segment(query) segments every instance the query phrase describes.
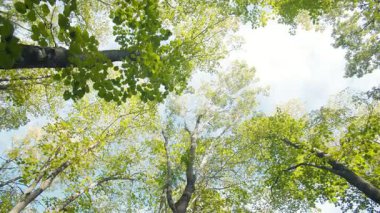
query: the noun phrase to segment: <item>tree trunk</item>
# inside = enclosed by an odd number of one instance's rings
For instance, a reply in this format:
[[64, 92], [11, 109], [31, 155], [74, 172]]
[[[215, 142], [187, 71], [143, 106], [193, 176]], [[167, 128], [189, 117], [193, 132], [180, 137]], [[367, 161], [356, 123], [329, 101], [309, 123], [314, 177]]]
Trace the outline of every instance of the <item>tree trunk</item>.
[[62, 164], [52, 173], [51, 173], [45, 181], [43, 181], [37, 189], [33, 189], [30, 193], [25, 194], [23, 199], [14, 206], [10, 212], [11, 213], [18, 213], [20, 212], [33, 201], [43, 192], [48, 188], [50, 187], [55, 178], [71, 164], [71, 161], [67, 161]]
[[[358, 175], [350, 169], [341, 163], [331, 158], [331, 156], [324, 152], [315, 148], [310, 151], [315, 154], [317, 157], [322, 158], [327, 160], [327, 163], [333, 168], [329, 168], [322, 166], [313, 166], [317, 168], [324, 169], [337, 175], [344, 179], [353, 186], [355, 187], [363, 193], [369, 198], [378, 204], [380, 204], [380, 189], [375, 186], [363, 178]], [[294, 148], [298, 149], [302, 149], [302, 146], [292, 142], [287, 139], [283, 139], [284, 143]]]
[[187, 164], [186, 173], [186, 178], [187, 182], [184, 190], [179, 200], [175, 203], [175, 207], [176, 213], [185, 213], [186, 211], [192, 196], [195, 191], [195, 188], [196, 176], [194, 172], [195, 155], [197, 144], [197, 140], [194, 134], [197, 130], [198, 126], [200, 122], [201, 116], [198, 116], [197, 120], [195, 125], [194, 132], [191, 132], [186, 126], [185, 129], [189, 134], [190, 136], [190, 140], [189, 159]]
[[[166, 187], [167, 191], [167, 199], [169, 206], [173, 213], [186, 213], [186, 211], [192, 196], [195, 191], [196, 176], [194, 171], [194, 167], [197, 143], [197, 139], [195, 135], [198, 129], [199, 124], [202, 116], [200, 114], [197, 118], [196, 123], [194, 128], [194, 132], [189, 131], [185, 123], [185, 130], [189, 133], [190, 137], [190, 145], [188, 153], [189, 158], [186, 167], [186, 185], [184, 190], [181, 196], [178, 201], [174, 203], [172, 196], [170, 176], [168, 176], [168, 182]], [[167, 149], [168, 143], [168, 139], [162, 131], [165, 141], [165, 148], [167, 155], [166, 154], [168, 165], [167, 163], [168, 173], [171, 173], [170, 162], [169, 164], [168, 147]]]
[[[63, 68], [72, 65], [69, 61], [69, 53], [67, 49], [60, 47], [52, 48], [54, 47], [44, 47], [29, 45], [21, 45], [22, 47], [21, 56], [10, 69], [35, 68]], [[105, 50], [101, 51], [98, 51], [102, 54], [112, 62], [117, 61], [121, 61], [125, 58], [131, 56], [129, 52], [125, 50]], [[0, 69], [4, 69], [4, 68], [0, 63]], [[85, 57], [83, 56], [77, 56], [80, 57]]]
[[332, 167], [332, 168], [331, 172], [343, 178], [352, 185], [354, 186], [367, 196], [367, 197], [371, 199], [378, 204], [380, 204], [380, 190], [369, 182], [364, 179], [348, 168], [342, 164], [338, 162], [333, 160], [329, 160], [328, 162]]

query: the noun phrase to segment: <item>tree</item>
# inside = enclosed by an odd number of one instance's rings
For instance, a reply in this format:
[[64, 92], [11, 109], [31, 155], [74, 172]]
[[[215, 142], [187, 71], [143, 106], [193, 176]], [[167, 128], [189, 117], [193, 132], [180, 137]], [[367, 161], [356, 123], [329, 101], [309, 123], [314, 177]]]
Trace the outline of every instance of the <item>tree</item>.
[[361, 98], [349, 105], [346, 99], [339, 104], [334, 104], [316, 111], [297, 119], [279, 109], [275, 115], [267, 117], [258, 117], [254, 118], [243, 125], [241, 131], [250, 147], [254, 158], [264, 178], [262, 184], [270, 189], [271, 202], [277, 208], [293, 211], [300, 208], [308, 209], [315, 206], [316, 201], [330, 201], [336, 204], [340, 204], [343, 209], [372, 209], [380, 204], [379, 159], [377, 154], [380, 150], [379, 137], [379, 101]]
[[[111, 181], [120, 180], [134, 180], [138, 178], [130, 173], [125, 169], [138, 158], [131, 160], [135, 155], [128, 149], [134, 146], [126, 146], [115, 151], [111, 147], [119, 143], [127, 143], [126, 141], [139, 136], [133, 134], [138, 126], [148, 124], [145, 120], [151, 111], [151, 107], [136, 100], [130, 100], [125, 106], [119, 106], [102, 101], [90, 102], [85, 99], [74, 105], [71, 115], [66, 118], [59, 119], [43, 128], [43, 131], [35, 131], [28, 135], [9, 151], [4, 165], [11, 163], [13, 167], [3, 176], [4, 180], [0, 186], [6, 188], [4, 196], [10, 192], [14, 194], [10, 200], [11, 206], [5, 211], [19, 212], [35, 202], [44, 192], [50, 189], [52, 185], [59, 185], [61, 189], [66, 191], [71, 195], [62, 201], [53, 197], [48, 203], [59, 210], [65, 209], [72, 202], [86, 192]], [[120, 154], [127, 151], [130, 155]], [[20, 193], [16, 191], [18, 187], [20, 188]], [[94, 181], [94, 184], [87, 184]]]
[[[109, 101], [121, 102], [133, 95], [139, 94], [143, 100], [161, 100], [171, 91], [180, 91], [185, 88], [186, 82], [194, 68], [206, 64], [216, 64], [210, 57], [216, 59], [224, 56], [216, 44], [222, 43], [220, 37], [215, 37], [215, 33], [227, 20], [238, 19], [244, 22], [249, 21], [255, 27], [265, 24], [268, 16], [278, 17], [280, 22], [292, 25], [296, 25], [298, 15], [306, 11], [313, 22], [320, 22], [325, 19], [332, 22], [334, 26], [335, 45], [348, 50], [346, 57], [348, 62], [346, 75], [350, 77], [363, 75], [379, 68], [377, 52], [379, 52], [378, 39], [378, 12], [379, 8], [377, 0], [346, 1], [337, 1], [324, 0], [311, 2], [305, 1], [241, 1], [225, 2], [220, 0], [192, 2], [179, 0], [175, 1], [162, 1], [154, 0], [125, 2], [117, 0], [111, 1], [96, 1], [91, 5], [89, 1], [77, 2], [73, 0], [57, 1], [39, 0], [17, 1], [14, 5], [9, 1], [1, 1], [5, 11], [1, 11], [1, 26], [0, 67], [6, 68], [48, 67], [52, 68], [65, 67], [54, 72], [55, 79], [64, 82], [72, 87], [64, 95], [65, 99], [79, 99], [91, 89], [98, 91], [99, 96]], [[120, 45], [120, 50], [99, 51], [97, 35], [108, 28], [99, 26], [93, 19], [99, 19], [98, 14], [103, 18], [108, 14], [113, 23], [113, 34]], [[122, 61], [122, 66], [115, 67], [117, 75], [109, 75], [109, 68], [114, 67], [112, 61]], [[202, 11], [213, 11], [218, 16], [205, 16]], [[224, 25], [219, 33], [224, 34], [231, 26]], [[27, 30], [26, 35], [15, 32], [15, 28]], [[216, 22], [206, 22], [208, 17], [215, 18]], [[146, 79], [150, 80], [141, 85], [137, 82]], [[184, 33], [184, 26], [189, 29], [190, 33]]]
[[158, 205], [155, 211], [164, 212], [170, 208], [172, 212], [201, 211], [216, 210], [221, 211], [242, 210], [249, 201], [250, 196], [247, 190], [252, 182], [249, 176], [253, 171], [249, 164], [236, 148], [235, 144], [229, 138], [238, 124], [252, 115], [252, 111], [257, 103], [255, 99], [262, 89], [255, 87], [254, 69], [250, 69], [245, 63], [235, 63], [230, 71], [213, 76], [214, 80], [207, 82], [198, 88], [190, 88], [180, 97], [173, 97], [166, 101], [164, 117], [160, 119], [162, 124], [157, 131], [155, 139], [147, 141], [153, 166], [158, 169], [154, 189]]
[[[255, 112], [256, 98], [263, 90], [253, 87], [255, 71], [243, 63], [234, 63], [229, 72], [210, 74], [218, 68], [219, 60], [226, 56], [230, 47], [226, 41], [237, 28], [238, 23], [250, 21], [254, 28], [265, 23], [267, 17], [272, 15], [285, 24], [295, 25], [301, 13], [315, 22], [333, 21], [336, 46], [347, 48], [347, 76], [361, 76], [378, 68], [378, 43], [378, 15], [379, 5], [376, 0], [348, 1], [227, 1], [149, 0], [115, 1], [37, 0], [12, 1], [4, 0], [0, 2], [0, 113], [0, 129], [11, 129], [24, 125], [31, 116], [47, 115], [50, 122], [41, 133], [32, 133], [15, 145], [4, 157], [0, 170], [2, 174], [0, 185], [1, 211], [18, 212], [26, 208], [39, 210], [37, 202], [43, 202], [46, 211], [130, 211], [143, 208], [160, 212], [213, 211], [222, 212], [255, 210], [262, 211], [261, 203], [269, 201], [274, 209], [294, 211], [314, 207], [317, 200], [341, 203], [344, 208], [370, 208], [379, 202], [379, 158], [375, 156], [378, 151], [379, 115], [378, 101], [374, 100], [366, 105], [362, 103], [349, 108], [339, 106], [327, 107], [303, 117], [292, 116], [282, 111], [267, 117]], [[208, 71], [210, 80], [201, 87], [187, 87], [187, 81], [195, 70]], [[112, 36], [121, 48], [117, 50], [99, 50], [99, 40]], [[57, 98], [62, 92], [65, 100], [74, 99], [65, 105], [73, 113], [66, 117], [59, 110], [62, 103]], [[169, 99], [157, 108], [155, 104], [169, 95]], [[368, 95], [376, 99], [376, 88]], [[249, 119], [241, 128], [241, 133], [237, 129], [238, 125]], [[180, 97], [170, 92], [185, 93]], [[154, 101], [148, 104], [140, 102], [135, 95], [144, 102]], [[107, 102], [99, 101], [95, 94]], [[303, 193], [300, 189], [313, 189]]]
[[[173, 2], [153, 0], [128, 2], [118, 0], [109, 2], [96, 1], [95, 5], [104, 4], [101, 6], [90, 7], [88, 1], [78, 2], [74, 0], [57, 1], [37, 0], [27, 0], [23, 2], [18, 1], [12, 5], [7, 1], [1, 2], [8, 11], [3, 11], [0, 19], [1, 27], [0, 68], [54, 68], [51, 78], [63, 82], [72, 88], [64, 93], [64, 98], [77, 100], [93, 89], [97, 91], [99, 96], [108, 101], [122, 102], [133, 95], [139, 94], [142, 100], [161, 100], [170, 92], [175, 91], [180, 92], [185, 88], [186, 82], [194, 68], [207, 65], [207, 69], [212, 69], [217, 59], [224, 57], [226, 51], [221, 44], [225, 34], [231, 29], [231, 20], [236, 19], [232, 14], [248, 13], [241, 8], [229, 7], [224, 3], [216, 1], [211, 3], [201, 2], [193, 3], [185, 1], [177, 1]], [[90, 14], [103, 14], [101, 18], [106, 18], [104, 14], [108, 14], [113, 26], [113, 34], [121, 49], [115, 50], [99, 51], [95, 32], [88, 29], [97, 24], [92, 22]], [[15, 28], [20, 29], [26, 29], [27, 35], [15, 32]], [[121, 61], [121, 66], [113, 66], [112, 61]], [[115, 68], [111, 75], [111, 68]]]
[[[189, 208], [199, 211], [210, 209], [218, 209], [225, 211], [247, 208], [243, 205], [251, 201], [247, 187], [254, 182], [246, 178], [255, 171], [239, 152], [234, 142], [230, 138], [238, 124], [252, 115], [252, 109], [257, 105], [256, 98], [263, 90], [256, 87], [255, 71], [244, 63], [236, 62], [228, 72], [210, 75], [213, 80], [205, 82], [197, 88], [188, 88], [183, 96], [173, 96], [158, 108], [166, 109], [162, 114], [155, 114], [156, 110], [134, 99], [130, 99], [127, 105], [118, 105], [96, 100], [90, 103], [87, 98], [75, 103], [71, 115], [67, 118], [59, 119], [43, 128], [43, 132], [33, 131], [17, 144], [7, 154], [7, 164], [12, 163], [14, 168], [4, 175], [0, 187], [6, 191], [0, 194], [4, 197], [13, 192], [8, 204], [2, 207], [7, 211], [18, 212], [27, 207], [31, 209], [38, 200], [44, 203], [46, 210], [56, 211], [65, 210], [107, 211], [104, 206], [108, 206], [123, 211], [143, 208], [156, 210], [160, 212], [171, 209], [175, 212], [184, 212]], [[197, 99], [197, 105], [183, 105], [184, 100]], [[54, 185], [59, 187], [64, 192], [55, 192]], [[112, 199], [104, 199], [100, 197], [117, 195]], [[239, 172], [247, 172], [246, 177]], [[21, 188], [22, 192], [18, 192], [17, 186]], [[55, 193], [44, 193], [48, 190]], [[41, 199], [42, 194], [47, 194]]]
[[[119, 1], [42, 1], [26, 1], [22, 2], [2, 1], [0, 24], [2, 36], [0, 48], [0, 67], [4, 67], [11, 61], [13, 68], [30, 67], [26, 69], [8, 69], [0, 71], [0, 88], [1, 114], [0, 127], [4, 129], [17, 128], [27, 123], [30, 117], [44, 115], [54, 109], [56, 103], [64, 103], [57, 98], [63, 94], [64, 99], [78, 100], [90, 91], [94, 91], [103, 99], [120, 103], [135, 95], [146, 101], [151, 100], [162, 101], [171, 91], [182, 92], [191, 73], [194, 69], [213, 70], [218, 66], [218, 60], [224, 57], [230, 48], [222, 42], [230, 36], [237, 25], [237, 19], [226, 13], [227, 7], [216, 4], [193, 3], [184, 0], [170, 5], [168, 1], [140, 1], [119, 7]], [[111, 40], [115, 38], [120, 45], [121, 50], [112, 50], [98, 51], [98, 44], [101, 39]], [[135, 11], [145, 18], [129, 17]], [[148, 10], [145, 4], [156, 5]], [[110, 35], [114, 24], [114, 36]], [[113, 65], [110, 61], [119, 61]], [[11, 60], [12, 56], [20, 58]], [[124, 38], [131, 38], [127, 42]], [[138, 34], [135, 28], [140, 29]]]

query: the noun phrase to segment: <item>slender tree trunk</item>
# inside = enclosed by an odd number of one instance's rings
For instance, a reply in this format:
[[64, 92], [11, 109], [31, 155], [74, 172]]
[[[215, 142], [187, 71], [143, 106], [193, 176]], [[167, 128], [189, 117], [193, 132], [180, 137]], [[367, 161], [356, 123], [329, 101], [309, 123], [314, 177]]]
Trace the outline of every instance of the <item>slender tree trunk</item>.
[[166, 135], [164, 131], [162, 131], [162, 133], [164, 140], [164, 145], [166, 157], [167, 175], [166, 180], [166, 184], [165, 189], [167, 201], [170, 208], [173, 212], [176, 212], [176, 209], [174, 201], [172, 195], [172, 175], [171, 164], [169, 154], [169, 150], [168, 146], [169, 140]]
[[[185, 213], [186, 211], [192, 196], [195, 191], [196, 176], [194, 170], [194, 166], [196, 154], [197, 141], [196, 134], [202, 116], [200, 114], [197, 118], [193, 133], [188, 129], [185, 124], [185, 130], [189, 133], [190, 137], [190, 145], [188, 153], [189, 158], [186, 167], [186, 185], [184, 190], [181, 196], [178, 201], [174, 203], [172, 196], [171, 185], [171, 178], [172, 177], [168, 176], [166, 189], [167, 191], [167, 199], [169, 206], [173, 213]], [[168, 139], [162, 131], [162, 135], [164, 136], [167, 162], [167, 166], [168, 172], [171, 176], [171, 171], [168, 152]]]
[[191, 144], [189, 152], [189, 160], [186, 171], [186, 178], [187, 182], [184, 190], [180, 198], [175, 204], [176, 209], [176, 213], [185, 213], [188, 206], [191, 198], [195, 190], [195, 187], [196, 177], [194, 173], [195, 150], [196, 148], [196, 140], [192, 135], [191, 138]]
[[[12, 69], [33, 68], [62, 68], [67, 67], [71, 65], [68, 59], [69, 58], [69, 54], [67, 49], [60, 47], [44, 47], [29, 45], [21, 45], [22, 47], [21, 56], [12, 67]], [[98, 51], [111, 61], [121, 61], [125, 58], [131, 56], [129, 52], [125, 50], [105, 50], [101, 51]], [[0, 69], [4, 69], [1, 64], [0, 65]], [[77, 56], [80, 57], [85, 57], [83, 56]]]
[[186, 178], [187, 182], [184, 190], [179, 200], [175, 203], [176, 213], [185, 213], [186, 211], [192, 196], [195, 191], [195, 188], [196, 176], [194, 172], [195, 153], [197, 145], [197, 139], [194, 133], [196, 132], [202, 116], [198, 116], [196, 122], [194, 130], [194, 132], [191, 132], [186, 126], [185, 128], [188, 133], [189, 133], [190, 137], [190, 141], [189, 158], [187, 165], [186, 172]]
[[[57, 168], [52, 171], [45, 179], [42, 183], [41, 181], [44, 176], [44, 170], [40, 175], [28, 189], [24, 192], [23, 197], [13, 208], [10, 212], [11, 213], [16, 213], [20, 212], [28, 205], [32, 202], [42, 193], [51, 186], [52, 183], [56, 177], [72, 164], [72, 160], [68, 160], [63, 163]], [[101, 145], [101, 141], [98, 141], [83, 152], [81, 155], [84, 156]], [[105, 128], [101, 134], [102, 135], [119, 119], [124, 116], [120, 116], [113, 121], [110, 125]], [[103, 179], [103, 182], [108, 181], [115, 178], [115, 177], [109, 178], [111, 177]], [[51, 158], [50, 158], [43, 167], [47, 166], [50, 162]], [[60, 150], [59, 147], [56, 151], [56, 155]], [[130, 178], [125, 178], [123, 179], [127, 179], [131, 180]], [[38, 188], [35, 187], [39, 184]], [[117, 178], [120, 179], [120, 177]]]
[[49, 188], [52, 183], [57, 176], [68, 167], [71, 163], [70, 161], [66, 161], [66, 162], [62, 164], [52, 173], [51, 173], [45, 181], [43, 181], [37, 189], [32, 189], [30, 193], [28, 193], [24, 194], [24, 198], [15, 205], [10, 212], [11, 213], [18, 213], [20, 212], [28, 205], [33, 201], [43, 192], [48, 188]]
[[[32, 202], [42, 193], [48, 188], [49, 188], [56, 177], [68, 167], [73, 163], [69, 160], [68, 160], [63, 163], [57, 168], [41, 183], [37, 189], [35, 188], [41, 180], [43, 176], [43, 174], [38, 178], [37, 179], [34, 184], [28, 188], [24, 194], [22, 199], [16, 204], [10, 212], [11, 213], [16, 213], [20, 212], [28, 205]], [[83, 155], [85, 155], [92, 150], [99, 146], [100, 142], [97, 143], [93, 145], [84, 152]]]

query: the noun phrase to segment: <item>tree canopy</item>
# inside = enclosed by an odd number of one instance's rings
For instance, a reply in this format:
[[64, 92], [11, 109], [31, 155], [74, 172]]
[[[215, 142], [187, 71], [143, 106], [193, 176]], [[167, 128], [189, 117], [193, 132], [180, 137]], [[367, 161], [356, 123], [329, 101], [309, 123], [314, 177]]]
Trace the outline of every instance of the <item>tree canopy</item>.
[[378, 0], [335, 1], [329, 0], [308, 1], [298, 0], [273, 1], [269, 0], [209, 0], [199, 1], [177, 0], [0, 0], [0, 134], [8, 134], [28, 124], [30, 120], [40, 120], [42, 124], [23, 131], [0, 150], [0, 212], [133, 212], [139, 210], [145, 212], [306, 212], [317, 210], [318, 203], [331, 202], [345, 211], [378, 211], [380, 207], [380, 88], [365, 92], [343, 91], [320, 109], [307, 112], [296, 102], [282, 105], [272, 115], [258, 111], [259, 99], [269, 91], [259, 84], [255, 68], [242, 61], [230, 61], [228, 55], [243, 43], [236, 33], [240, 25], [249, 23], [253, 29], [265, 26], [270, 19], [288, 25], [291, 33], [297, 33], [297, 27], [321, 28], [331, 26], [335, 46], [346, 50], [346, 77], [360, 77], [380, 69], [380, 4]]
[[354, 97], [356, 101], [343, 100], [344, 105], [335, 104], [327, 106], [298, 118], [293, 117], [289, 112], [279, 109], [275, 115], [267, 117], [263, 116], [254, 118], [243, 125], [241, 131], [253, 152], [257, 153], [254, 158], [264, 178], [263, 184], [268, 186], [271, 199], [275, 206], [290, 208], [294, 210], [301, 208], [307, 209], [314, 206], [317, 200], [328, 200], [339, 204], [344, 208], [349, 209], [353, 208], [370, 210], [370, 206], [376, 206], [379, 202], [380, 195], [378, 169], [379, 161], [378, 154], [380, 146], [378, 141], [379, 111], [379, 101], [369, 100], [365, 97]]

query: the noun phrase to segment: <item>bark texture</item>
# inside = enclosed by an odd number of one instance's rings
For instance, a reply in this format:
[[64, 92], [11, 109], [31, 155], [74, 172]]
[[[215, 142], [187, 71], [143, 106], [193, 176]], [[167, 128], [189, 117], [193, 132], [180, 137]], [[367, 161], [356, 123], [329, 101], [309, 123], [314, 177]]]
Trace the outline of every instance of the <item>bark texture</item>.
[[380, 189], [376, 187], [372, 184], [357, 174], [341, 163], [337, 161], [332, 159], [326, 154], [322, 152], [317, 152], [317, 156], [321, 158], [327, 158], [328, 160], [328, 164], [331, 165], [331, 172], [343, 178], [349, 183], [354, 186], [375, 202], [379, 204], [380, 204]]
[[[67, 49], [60, 47], [44, 47], [29, 45], [21, 45], [22, 47], [21, 56], [11, 68], [12, 69], [35, 68], [61, 68], [68, 67], [72, 65], [69, 61], [69, 53]], [[101, 51], [98, 51], [106, 57], [112, 62], [117, 61], [121, 61], [126, 58], [130, 57], [130, 53], [125, 50], [105, 50]], [[4, 68], [0, 63], [0, 69], [4, 69]], [[86, 56], [77, 56], [83, 58]]]
[[[326, 170], [339, 176], [344, 179], [353, 186], [355, 187], [376, 203], [380, 204], [380, 189], [375, 186], [365, 179], [354, 172], [343, 164], [334, 159], [328, 154], [320, 150], [313, 148], [311, 152], [321, 159], [326, 159], [328, 164], [332, 167], [326, 166], [312, 165], [304, 163], [297, 165], [289, 169], [293, 169], [299, 166], [312, 166], [321, 169]], [[296, 149], [303, 149], [301, 145], [294, 143], [287, 139], [283, 139], [284, 143]]]

